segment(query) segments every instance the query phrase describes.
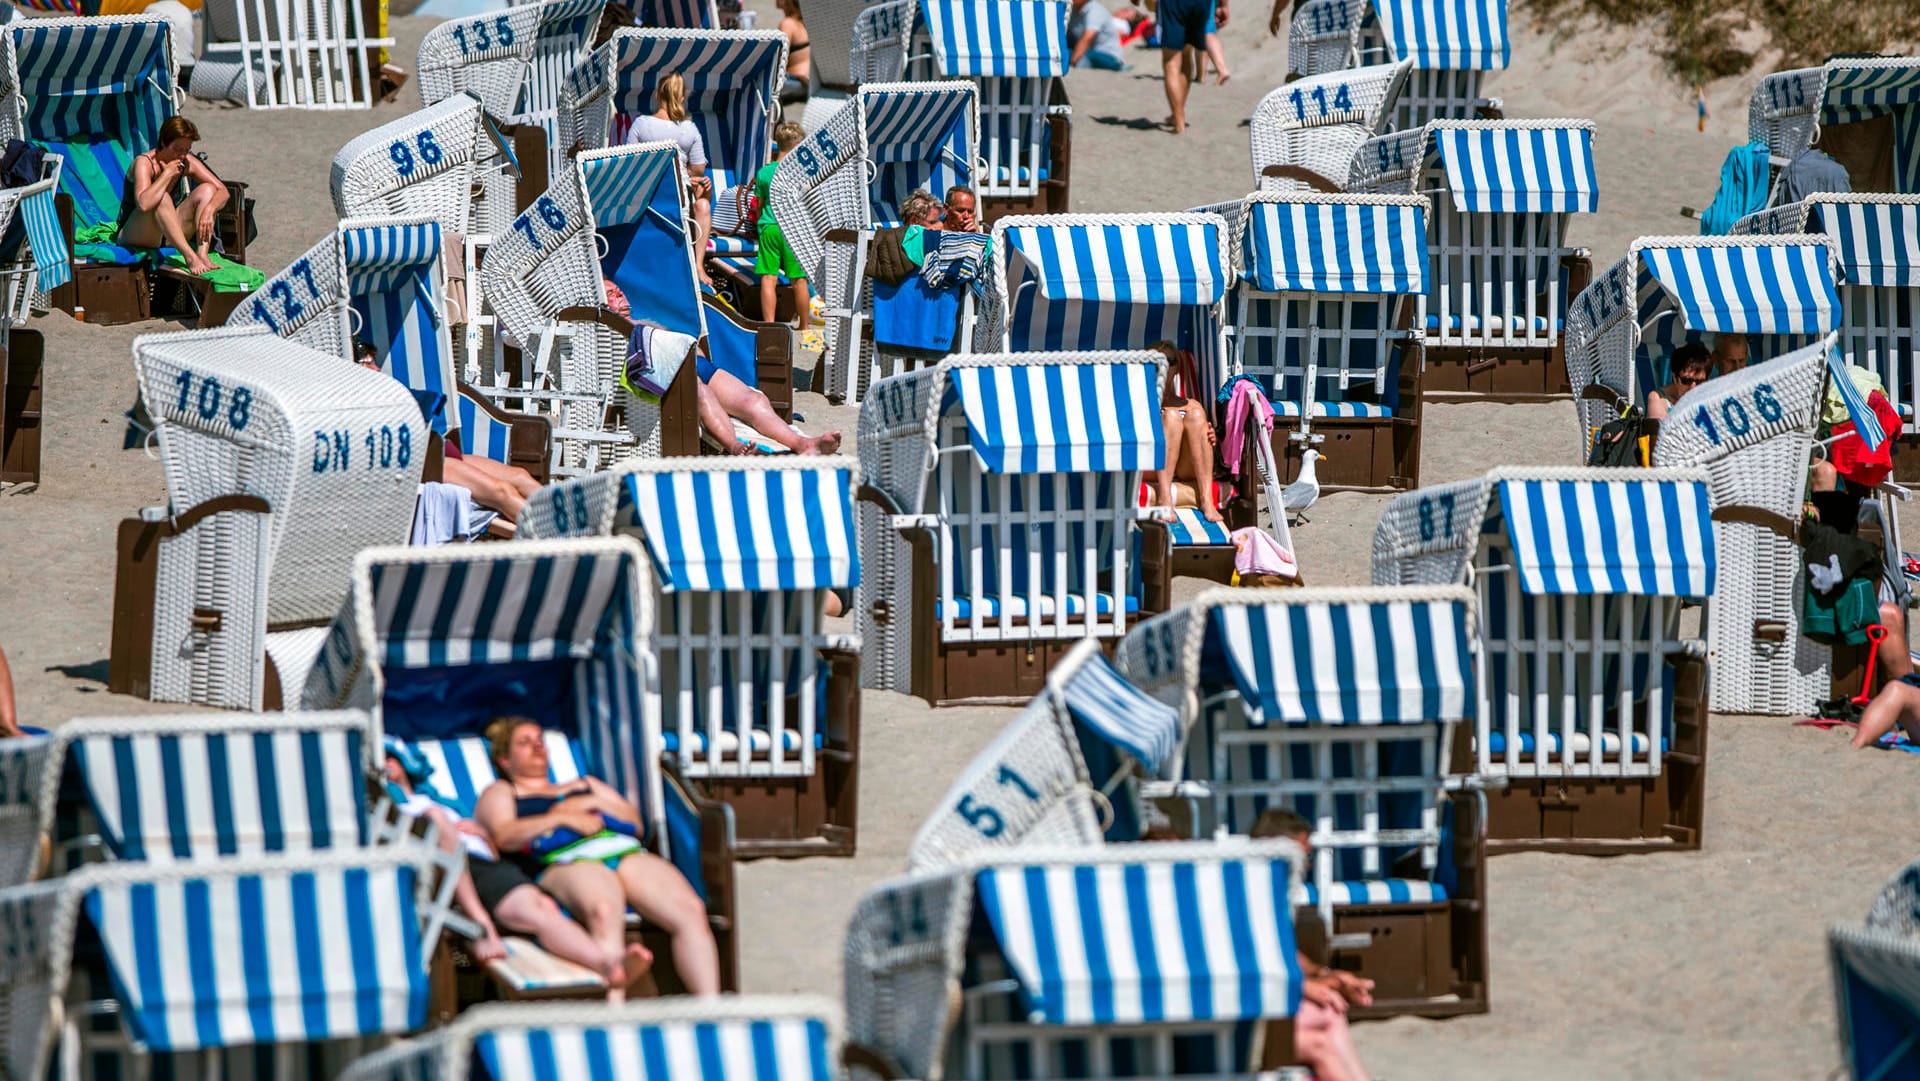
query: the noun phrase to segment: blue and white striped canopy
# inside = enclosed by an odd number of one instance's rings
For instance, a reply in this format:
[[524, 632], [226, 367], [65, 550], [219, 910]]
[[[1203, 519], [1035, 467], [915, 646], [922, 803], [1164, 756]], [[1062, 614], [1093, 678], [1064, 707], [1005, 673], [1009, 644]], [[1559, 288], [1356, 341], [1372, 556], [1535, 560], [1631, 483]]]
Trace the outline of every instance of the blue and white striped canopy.
[[395, 283], [429, 268], [442, 254], [441, 226], [435, 220], [405, 224], [359, 224], [340, 231], [350, 291], [357, 294], [390, 290]]
[[1223, 659], [1257, 724], [1415, 724], [1468, 717], [1476, 684], [1468, 600], [1422, 600], [1375, 602], [1320, 602], [1293, 604], [1225, 605], [1210, 610], [1207, 632], [1208, 660]]
[[318, 865], [188, 878], [156, 876], [149, 880], [105, 876], [84, 895], [84, 910], [100, 936], [128, 1033], [156, 1053], [409, 1032], [425, 1025], [428, 989], [417, 909], [417, 870], [409, 864], [370, 859], [364, 867], [327, 860]]
[[641, 220], [650, 214], [662, 214], [679, 221], [680, 202], [675, 154], [669, 150], [643, 150], [636, 147], [604, 156], [583, 159], [579, 162], [583, 184], [595, 225], [601, 227], [622, 225]]
[[1872, 64], [1836, 61], [1826, 65], [1822, 95], [1820, 124], [1825, 125], [1853, 122], [1883, 114], [1896, 107], [1920, 103], [1920, 61], [1906, 58], [1892, 64]]
[[151, 148], [165, 119], [173, 114], [174, 74], [169, 23], [154, 16], [134, 18], [91, 18], [82, 23], [45, 24], [31, 19], [13, 21], [7, 28], [15, 40], [20, 90], [25, 102], [28, 140], [38, 143], [91, 143], [106, 139], [119, 142], [129, 156]]
[[[885, 89], [863, 88], [858, 97], [865, 157], [870, 166], [868, 174], [869, 215], [875, 226], [899, 223], [899, 206], [917, 189], [943, 193], [955, 185], [975, 183], [973, 135], [977, 94], [971, 84], [894, 84]], [[830, 129], [817, 133], [805, 146], [817, 159], [833, 165], [830, 147], [842, 154], [853, 149], [838, 147]]]
[[1124, 751], [1151, 772], [1164, 776], [1170, 767], [1178, 745], [1180, 726], [1178, 710], [1145, 694], [1128, 682], [1102, 653], [1095, 653], [1070, 677], [1063, 690], [1064, 703], [1076, 721]]
[[829, 1059], [829, 1033], [825, 1022], [817, 1018], [784, 1017], [771, 1020], [732, 1018], [717, 1020], [688, 1019], [616, 1026], [560, 1026], [480, 1032], [473, 1043], [488, 1076], [498, 1081], [569, 1081], [576, 1078], [644, 1078], [650, 1081], [716, 1081], [735, 1078], [762, 1081], [830, 1081], [837, 1075]]
[[1002, 864], [976, 873], [976, 900], [990, 923], [1034, 1022], [1061, 1025], [1139, 1024], [1156, 1022], [1231, 1021], [1291, 1016], [1299, 1006], [1301, 978], [1291, 920], [1289, 866], [1284, 860], [1246, 858], [1163, 862]]
[[708, 333], [689, 253], [676, 151], [670, 146], [642, 144], [583, 153], [576, 160], [582, 197], [588, 205], [607, 276], [621, 287], [634, 311], [658, 326], [697, 337]]
[[665, 591], [782, 591], [850, 588], [860, 584], [853, 515], [851, 470], [844, 468], [794, 469], [722, 468], [631, 473], [625, 477], [626, 495]]
[[1401, 204], [1251, 200], [1245, 226], [1244, 259], [1253, 288], [1267, 292], [1424, 294], [1428, 259], [1424, 208]]
[[154, 863], [291, 851], [321, 850], [366, 844], [368, 829], [364, 779], [363, 730], [344, 726], [257, 728], [242, 719], [234, 732], [182, 731], [87, 735], [70, 749], [104, 841], [116, 858]]
[[950, 371], [953, 387], [966, 417], [972, 448], [983, 471], [998, 474], [1118, 472], [1160, 468], [1166, 451], [1161, 423], [1158, 366], [1147, 362], [956, 365]]
[[362, 220], [340, 230], [350, 304], [356, 316], [358, 336], [374, 347], [387, 373], [412, 390], [440, 397], [443, 407], [428, 419], [434, 430], [445, 436], [450, 426], [444, 403], [457, 395], [450, 355], [451, 344], [437, 290], [437, 264], [442, 256], [442, 231], [437, 221], [420, 221], [404, 224], [374, 224]]
[[375, 649], [387, 666], [400, 668], [547, 660], [589, 654], [622, 598], [632, 570], [627, 552], [613, 551], [559, 555], [505, 551], [494, 558], [371, 565]]
[[1697, 245], [1637, 248], [1642, 266], [1679, 306], [1685, 327], [1697, 332], [1761, 334], [1825, 334], [1834, 328], [1840, 308], [1827, 245], [1817, 243], [1749, 245]]
[[38, 287], [43, 290], [51, 290], [67, 283], [72, 278], [72, 254], [66, 242], [65, 232], [60, 224], [55, 203], [55, 190], [50, 187], [45, 190], [30, 193], [20, 199], [16, 212], [20, 217], [27, 237], [30, 253], [38, 271]]
[[1434, 149], [1444, 165], [1449, 189], [1459, 209], [1468, 213], [1509, 212], [1591, 213], [1597, 209], [1598, 186], [1593, 159], [1591, 129], [1584, 127], [1505, 127], [1483, 128], [1443, 126], [1433, 129]]
[[1810, 208], [1819, 215], [1822, 231], [1834, 240], [1844, 284], [1880, 287], [1908, 287], [1920, 285], [1920, 203], [1883, 203], [1818, 200]]
[[1066, 42], [1066, 28], [1070, 5], [1064, 0], [920, 0], [920, 10], [929, 33], [940, 74], [945, 77], [1058, 77], [1066, 74], [1069, 48]]
[[1091, 301], [1175, 305], [1207, 305], [1220, 301], [1229, 279], [1222, 263], [1219, 226], [1212, 222], [1155, 222], [1139, 224], [1051, 224], [1015, 226], [1005, 232], [1008, 247], [1025, 261], [1045, 298], [1052, 301]]
[[1372, 0], [1383, 32], [1398, 60], [1411, 60], [1416, 69], [1471, 70], [1497, 70], [1507, 68], [1511, 51], [1506, 0]]
[[1622, 594], [1694, 598], [1709, 596], [1715, 587], [1716, 555], [1708, 488], [1704, 481], [1584, 481], [1502, 480], [1499, 485], [1500, 502], [1522, 590], [1531, 595]]
[[577, 98], [587, 96], [593, 77], [611, 63], [613, 75], [611, 89], [614, 111], [631, 117], [653, 112], [655, 85], [669, 73], [681, 73], [687, 85], [689, 115], [702, 137], [711, 172], [719, 176], [715, 190], [751, 180], [753, 171], [771, 159], [770, 103], [775, 103], [783, 76], [786, 39], [775, 30], [684, 33], [627, 30], [617, 33], [590, 62], [581, 64], [570, 78]]

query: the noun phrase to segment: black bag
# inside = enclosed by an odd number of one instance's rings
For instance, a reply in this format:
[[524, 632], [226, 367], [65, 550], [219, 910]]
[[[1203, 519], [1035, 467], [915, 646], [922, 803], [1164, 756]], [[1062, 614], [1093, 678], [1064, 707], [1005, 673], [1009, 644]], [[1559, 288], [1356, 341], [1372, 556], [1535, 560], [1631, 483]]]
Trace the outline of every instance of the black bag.
[[1639, 447], [1641, 422], [1637, 415], [1631, 414], [1603, 425], [1596, 434], [1587, 464], [1596, 467], [1620, 467], [1631, 468], [1641, 466]]
[[10, 189], [29, 185], [42, 180], [46, 153], [44, 149], [16, 138], [7, 140], [4, 152], [0, 154], [0, 188]]

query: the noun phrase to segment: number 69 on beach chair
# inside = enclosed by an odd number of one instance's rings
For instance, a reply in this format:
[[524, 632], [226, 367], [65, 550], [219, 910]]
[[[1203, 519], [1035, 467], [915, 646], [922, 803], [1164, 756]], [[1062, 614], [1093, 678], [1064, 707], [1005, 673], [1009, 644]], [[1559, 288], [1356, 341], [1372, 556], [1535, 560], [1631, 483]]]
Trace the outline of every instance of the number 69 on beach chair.
[[1479, 479], [1407, 492], [1389, 504], [1374, 535], [1374, 584], [1462, 583], [1476, 588], [1484, 672], [1474, 728], [1455, 738], [1453, 772], [1474, 777], [1486, 788], [1489, 851], [1540, 850], [1594, 854], [1699, 848], [1704, 814], [1708, 676], [1706, 614], [1686, 611], [1716, 592], [1716, 552], [1706, 471], [1699, 469], [1502, 469]]

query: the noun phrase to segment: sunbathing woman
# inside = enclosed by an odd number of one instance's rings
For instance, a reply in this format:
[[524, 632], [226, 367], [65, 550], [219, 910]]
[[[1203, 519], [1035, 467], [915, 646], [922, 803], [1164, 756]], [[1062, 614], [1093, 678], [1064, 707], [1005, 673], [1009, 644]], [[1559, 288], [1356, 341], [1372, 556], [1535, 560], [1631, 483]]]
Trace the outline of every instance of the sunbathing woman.
[[1150, 480], [1155, 486], [1155, 505], [1175, 507], [1175, 480], [1191, 483], [1195, 492], [1193, 502], [1209, 522], [1223, 522], [1223, 517], [1215, 503], [1212, 480], [1214, 472], [1216, 435], [1203, 403], [1177, 394], [1175, 390], [1180, 354], [1173, 342], [1158, 342], [1149, 347], [1169, 358], [1162, 396], [1162, 417], [1166, 441], [1166, 467], [1152, 473]]
[[[192, 274], [203, 274], [215, 268], [208, 254], [216, 237], [216, 214], [229, 198], [227, 188], [205, 163], [191, 153], [192, 144], [201, 138], [196, 126], [184, 117], [174, 115], [161, 124], [157, 147], [134, 158], [127, 189], [132, 196], [123, 203], [116, 243], [129, 247], [156, 248], [171, 246], [178, 250]], [[190, 183], [191, 191], [176, 203], [176, 193], [183, 179]]]
[[843, 436], [836, 430], [814, 438], [804, 435], [781, 418], [765, 394], [756, 388], [748, 386], [732, 373], [716, 364], [702, 344], [695, 355], [697, 379], [697, 404], [703, 428], [722, 446], [737, 454], [755, 453], [753, 444], [739, 441], [732, 422], [737, 419], [771, 441], [800, 455], [829, 455], [838, 452]]
[[645, 830], [641, 811], [602, 781], [586, 777], [563, 786], [551, 783], [543, 729], [537, 722], [523, 717], [501, 717], [485, 729], [494, 763], [503, 778], [481, 792], [474, 815], [503, 856], [514, 860], [587, 927], [612, 965], [625, 955], [625, 913], [628, 906], [672, 936], [675, 970], [691, 994], [719, 993], [719, 960], [704, 904], [675, 866], [644, 850], [636, 836]]

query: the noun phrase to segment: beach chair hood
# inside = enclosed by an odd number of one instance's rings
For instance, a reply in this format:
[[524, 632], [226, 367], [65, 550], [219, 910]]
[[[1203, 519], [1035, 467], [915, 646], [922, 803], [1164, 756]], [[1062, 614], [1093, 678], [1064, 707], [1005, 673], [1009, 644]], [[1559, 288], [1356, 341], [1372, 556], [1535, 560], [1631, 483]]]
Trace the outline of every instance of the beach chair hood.
[[586, 58], [606, 0], [549, 0], [447, 21], [430, 29], [421, 42], [418, 66], [419, 89], [423, 105], [430, 106], [465, 91], [480, 99], [487, 113], [503, 125], [533, 124], [542, 128], [547, 138], [550, 170], [559, 171], [567, 161], [559, 117], [559, 97], [567, 76]]
[[1404, 295], [1425, 293], [1427, 280], [1426, 199], [1414, 196], [1386, 196], [1256, 193], [1247, 198], [1237, 224], [1236, 275], [1253, 288], [1265, 292], [1354, 293]]
[[1511, 57], [1506, 0], [1370, 0], [1382, 33], [1393, 56], [1413, 63], [1417, 69], [1460, 70], [1500, 70], [1507, 67]]
[[1066, 0], [919, 0], [919, 12], [928, 33], [940, 78], [1005, 77], [1064, 77], [1070, 52], [1065, 38], [1071, 6]]
[[[478, 97], [462, 92], [364, 133], [347, 142], [332, 159], [330, 184], [335, 210], [340, 218], [430, 215], [449, 232], [500, 231], [512, 209], [494, 197], [497, 177], [505, 169], [517, 174], [519, 166]], [[487, 219], [476, 220], [476, 184], [486, 192]]]
[[711, 168], [725, 173], [715, 186], [715, 194], [734, 184], [751, 181], [754, 171], [771, 159], [771, 128], [778, 118], [778, 91], [787, 66], [787, 38], [777, 30], [731, 31], [667, 28], [668, 24], [648, 24], [650, 28], [618, 30], [573, 70], [560, 94], [561, 144], [592, 149], [616, 145], [625, 138], [625, 126], [619, 119], [653, 113], [657, 82], [670, 73], [680, 73], [686, 82], [688, 111], [702, 135]]
[[1909, 288], [1920, 286], [1920, 195], [1888, 195], [1831, 193], [1746, 216], [1734, 225], [1732, 235], [1825, 234], [1836, 251], [1838, 284], [1845, 286]]
[[1836, 58], [1819, 67], [1780, 72], [1757, 82], [1750, 102], [1749, 125], [1752, 140], [1766, 143], [1772, 155], [1791, 159], [1809, 147], [1824, 129], [1891, 116], [1892, 138], [1892, 192], [1920, 195], [1920, 58]]

